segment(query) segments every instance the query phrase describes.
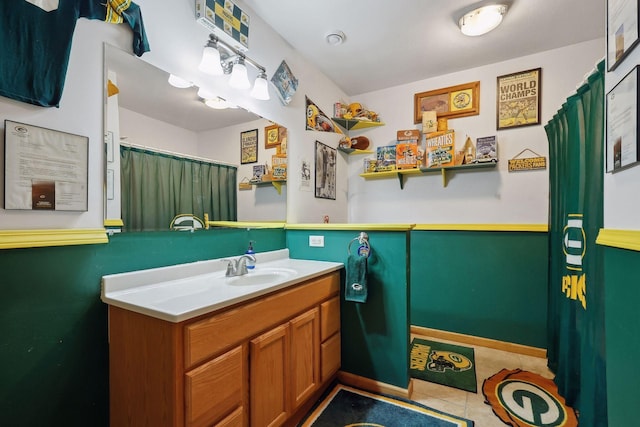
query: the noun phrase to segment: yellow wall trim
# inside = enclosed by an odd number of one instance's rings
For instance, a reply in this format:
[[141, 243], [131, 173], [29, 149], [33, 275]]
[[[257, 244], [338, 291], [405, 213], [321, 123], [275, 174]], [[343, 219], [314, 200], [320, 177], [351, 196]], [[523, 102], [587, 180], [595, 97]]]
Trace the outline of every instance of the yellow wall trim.
[[548, 224], [417, 224], [413, 230], [428, 231], [507, 231], [512, 232], [516, 231], [527, 232], [548, 232]]
[[206, 224], [210, 227], [217, 227], [240, 228], [284, 228], [286, 223], [282, 222], [253, 222], [231, 221], [207, 221]]
[[546, 358], [546, 349], [534, 347], [491, 339], [452, 332], [416, 326], [412, 325], [410, 328], [411, 333], [426, 338], [431, 338], [447, 340], [469, 345], [474, 345], [506, 351], [519, 354], [542, 358]]
[[640, 231], [634, 230], [604, 229], [600, 229], [596, 242], [596, 243], [600, 245], [632, 250], [636, 251], [640, 251]]
[[10, 230], [0, 231], [0, 249], [28, 248], [33, 247], [62, 246], [72, 245], [99, 244], [109, 243], [105, 229], [101, 228], [99, 229], [63, 229], [41, 230]]
[[291, 230], [350, 230], [359, 231], [363, 230], [370, 231], [404, 231], [411, 230], [414, 226], [414, 224], [371, 224], [363, 223], [359, 224], [355, 223], [320, 223], [298, 224], [291, 224], [287, 223], [285, 226], [286, 229]]
[[411, 397], [413, 390], [413, 381], [410, 380], [407, 388], [403, 388], [364, 377], [343, 371], [339, 371], [337, 376], [339, 381], [344, 384], [369, 391], [375, 393], [381, 393], [409, 399]]
[[122, 227], [125, 225], [124, 224], [122, 219], [105, 219], [104, 222], [104, 226], [107, 227]]

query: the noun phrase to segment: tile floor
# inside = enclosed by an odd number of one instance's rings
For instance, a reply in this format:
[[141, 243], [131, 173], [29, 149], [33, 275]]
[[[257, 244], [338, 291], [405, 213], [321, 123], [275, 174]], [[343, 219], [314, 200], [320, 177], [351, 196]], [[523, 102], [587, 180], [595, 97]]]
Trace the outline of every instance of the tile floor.
[[472, 393], [446, 386], [415, 379], [413, 385], [413, 393], [411, 399], [432, 408], [454, 415], [466, 418], [475, 421], [475, 427], [502, 427], [506, 426], [492, 411], [491, 407], [484, 402], [484, 396], [482, 392], [482, 385], [484, 380], [503, 369], [521, 369], [536, 373], [544, 377], [553, 378], [554, 374], [546, 367], [547, 359], [529, 356], [483, 347], [439, 339], [434, 339], [427, 337], [419, 337], [474, 348], [474, 355], [476, 367], [477, 393]]

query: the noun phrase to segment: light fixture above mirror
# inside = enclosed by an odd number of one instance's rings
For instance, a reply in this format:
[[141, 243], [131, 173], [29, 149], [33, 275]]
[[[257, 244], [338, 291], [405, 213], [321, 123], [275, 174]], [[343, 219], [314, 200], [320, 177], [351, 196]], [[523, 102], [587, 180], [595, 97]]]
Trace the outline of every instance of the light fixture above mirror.
[[250, 94], [254, 98], [260, 100], [266, 100], [270, 99], [268, 88], [266, 81], [266, 69], [262, 66], [231, 46], [219, 39], [214, 34], [210, 34], [209, 39], [204, 47], [201, 61], [198, 67], [200, 71], [213, 76], [230, 75], [228, 83], [230, 87], [240, 90], [245, 90], [250, 88], [251, 84], [249, 80], [246, 64], [250, 65], [259, 71], [254, 83], [254, 87]]

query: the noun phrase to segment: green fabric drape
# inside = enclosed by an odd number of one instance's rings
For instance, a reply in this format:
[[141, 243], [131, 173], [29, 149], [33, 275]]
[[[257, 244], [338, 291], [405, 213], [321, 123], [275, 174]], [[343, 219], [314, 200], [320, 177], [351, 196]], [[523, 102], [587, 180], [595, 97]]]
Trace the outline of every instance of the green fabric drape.
[[125, 231], [147, 231], [168, 230], [172, 219], [179, 214], [192, 214], [202, 219], [207, 212], [210, 220], [237, 220], [237, 206], [236, 187], [237, 167], [187, 159], [132, 147], [121, 146], [121, 208]]
[[578, 410], [580, 426], [607, 426], [605, 351], [603, 257], [602, 251], [595, 241], [603, 222], [604, 122], [604, 60], [584, 84], [562, 106], [545, 127], [549, 143], [550, 168], [549, 175], [550, 206], [549, 211], [549, 276], [548, 353], [549, 367], [556, 373], [555, 382], [568, 404]]

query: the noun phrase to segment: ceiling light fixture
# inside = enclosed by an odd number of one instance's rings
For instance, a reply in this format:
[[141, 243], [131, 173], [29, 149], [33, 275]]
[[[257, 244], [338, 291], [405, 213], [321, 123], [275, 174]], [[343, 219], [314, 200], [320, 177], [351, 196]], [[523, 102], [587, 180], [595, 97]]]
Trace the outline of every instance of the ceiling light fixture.
[[245, 90], [251, 88], [251, 83], [249, 80], [246, 64], [250, 65], [258, 71], [258, 75], [255, 81], [254, 88], [251, 93], [251, 96], [260, 100], [269, 100], [268, 85], [266, 79], [266, 69], [237, 50], [223, 41], [219, 40], [214, 34], [210, 34], [209, 39], [204, 48], [202, 59], [198, 68], [201, 71], [211, 75], [216, 75], [231, 74], [228, 83], [233, 89]]
[[218, 97], [216, 97], [209, 99], [205, 99], [204, 102], [208, 107], [215, 109], [225, 109], [230, 108], [230, 106], [228, 102], [222, 98]]
[[481, 7], [473, 10], [463, 15], [459, 20], [458, 24], [462, 33], [468, 36], [477, 36], [485, 34], [494, 29], [502, 22], [503, 17], [507, 10], [507, 5], [503, 4], [495, 4]]
[[329, 45], [336, 46], [341, 44], [345, 41], [346, 37], [343, 31], [335, 30], [325, 36], [325, 40]]
[[173, 74], [170, 74], [169, 78], [168, 79], [169, 84], [177, 88], [188, 88], [194, 85], [191, 82]]

